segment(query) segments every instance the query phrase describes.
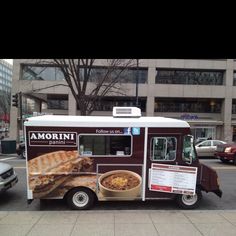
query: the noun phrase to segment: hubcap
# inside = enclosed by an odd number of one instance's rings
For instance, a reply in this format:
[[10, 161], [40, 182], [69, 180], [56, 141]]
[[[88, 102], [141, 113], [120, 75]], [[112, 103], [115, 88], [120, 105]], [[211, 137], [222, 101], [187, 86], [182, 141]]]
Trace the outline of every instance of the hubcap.
[[78, 207], [83, 207], [87, 205], [89, 200], [89, 198], [87, 194], [85, 192], [79, 191], [80, 192], [76, 192], [73, 196], [72, 200], [74, 204]]
[[189, 206], [193, 205], [197, 202], [198, 198], [197, 194], [193, 195], [182, 195], [182, 200], [184, 204]]

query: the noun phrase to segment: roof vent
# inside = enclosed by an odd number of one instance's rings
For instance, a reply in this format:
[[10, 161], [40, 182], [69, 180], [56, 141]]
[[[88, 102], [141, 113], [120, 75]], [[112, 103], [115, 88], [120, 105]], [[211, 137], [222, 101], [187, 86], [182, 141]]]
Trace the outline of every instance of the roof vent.
[[134, 107], [113, 107], [113, 117], [141, 117], [141, 112], [140, 108]]

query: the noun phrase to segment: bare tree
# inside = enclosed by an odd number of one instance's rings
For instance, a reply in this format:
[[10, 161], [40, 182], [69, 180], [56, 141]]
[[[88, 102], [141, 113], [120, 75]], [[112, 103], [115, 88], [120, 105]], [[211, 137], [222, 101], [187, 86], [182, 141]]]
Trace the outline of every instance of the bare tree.
[[80, 110], [80, 115], [88, 115], [92, 113], [103, 97], [109, 95], [120, 94], [125, 95], [125, 92], [121, 88], [121, 82], [128, 70], [127, 69], [135, 65], [135, 59], [129, 59], [126, 60], [122, 59], [108, 59], [103, 67], [96, 67], [95, 59], [53, 59], [51, 62], [47, 61], [46, 64], [52, 64], [56, 66], [60, 69], [63, 74], [66, 81], [77, 103]]

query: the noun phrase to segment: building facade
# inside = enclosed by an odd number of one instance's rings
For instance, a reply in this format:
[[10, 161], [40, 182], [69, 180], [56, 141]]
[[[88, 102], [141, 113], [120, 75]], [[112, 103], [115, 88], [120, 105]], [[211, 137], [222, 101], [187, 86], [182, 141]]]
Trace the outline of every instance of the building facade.
[[2, 136], [6, 137], [8, 136], [8, 132], [10, 119], [10, 101], [11, 97], [12, 77], [12, 65], [2, 59], [0, 59], [0, 134], [1, 138]]
[[[192, 132], [196, 139], [201, 138], [212, 138], [224, 140], [230, 142], [236, 139], [236, 63], [233, 59], [211, 60], [155, 59], [140, 59], [138, 70], [138, 101], [144, 116], [162, 116], [183, 119], [189, 122]], [[13, 73], [13, 82], [12, 93], [22, 92], [23, 118], [31, 116], [34, 112], [69, 115], [79, 115], [80, 113], [73, 96], [68, 88], [60, 70], [56, 67], [41, 65], [33, 60], [14, 60]], [[112, 106], [134, 106], [136, 98], [136, 86], [137, 70], [132, 68], [122, 80], [122, 85], [126, 95], [120, 95], [106, 96], [97, 106], [92, 115], [111, 115]], [[19, 109], [11, 106], [11, 121], [10, 134], [12, 138], [16, 138], [18, 134], [21, 125], [19, 119]], [[98, 76], [104, 66], [105, 60], [98, 60], [96, 69], [94, 73]], [[93, 84], [92, 80], [89, 85], [92, 89]]]

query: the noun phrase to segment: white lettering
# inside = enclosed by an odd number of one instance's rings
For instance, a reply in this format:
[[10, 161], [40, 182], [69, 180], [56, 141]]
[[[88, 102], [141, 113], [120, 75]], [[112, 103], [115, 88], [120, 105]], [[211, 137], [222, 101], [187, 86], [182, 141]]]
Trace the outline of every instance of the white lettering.
[[58, 139], [58, 134], [57, 133], [53, 133], [52, 135], [52, 139]]
[[70, 140], [70, 134], [64, 134], [64, 138], [62, 139], [67, 140], [65, 139]]
[[65, 143], [65, 141], [55, 141], [51, 140], [53, 141], [49, 141], [49, 145], [62, 144], [64, 145]]
[[45, 135], [46, 139], [52, 139], [52, 135], [49, 133], [48, 133]]
[[96, 129], [96, 133], [102, 134], [106, 134], [110, 132], [107, 130], [100, 129]]
[[38, 135], [37, 139], [45, 139], [45, 133], [40, 134], [39, 132]]
[[36, 137], [35, 133], [32, 133], [31, 137], [29, 138], [32, 139], [37, 139], [37, 135]]
[[[44, 139], [51, 140], [49, 139], [56, 140], [74, 140], [75, 138], [75, 133], [36, 133], [38, 132], [34, 133], [32, 131], [30, 138], [30, 140], [41, 140], [39, 139], [44, 140]], [[106, 133], [109, 131], [102, 130], [98, 130], [98, 132], [106, 132]]]

